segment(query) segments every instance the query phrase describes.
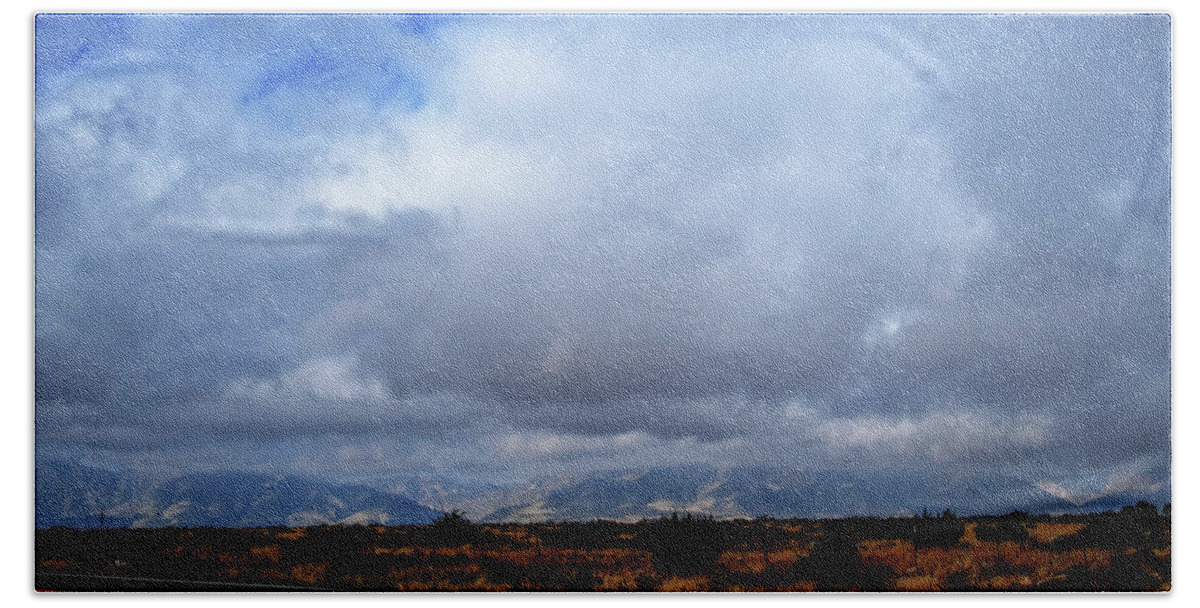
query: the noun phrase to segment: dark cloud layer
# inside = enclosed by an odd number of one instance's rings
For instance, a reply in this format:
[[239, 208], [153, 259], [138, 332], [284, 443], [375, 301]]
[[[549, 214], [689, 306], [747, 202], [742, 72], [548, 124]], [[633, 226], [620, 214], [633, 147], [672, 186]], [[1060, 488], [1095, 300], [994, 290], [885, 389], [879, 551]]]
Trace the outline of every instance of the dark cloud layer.
[[179, 469], [229, 464], [356, 476], [411, 470], [516, 478], [555, 471], [694, 462], [921, 469], [933, 453], [968, 476], [1009, 466], [1034, 480], [1076, 487], [1081, 477], [1163, 472], [1170, 457], [1170, 30], [1165, 16], [460, 17], [429, 20], [393, 17], [39, 17], [36, 28], [37, 450], [119, 465]]

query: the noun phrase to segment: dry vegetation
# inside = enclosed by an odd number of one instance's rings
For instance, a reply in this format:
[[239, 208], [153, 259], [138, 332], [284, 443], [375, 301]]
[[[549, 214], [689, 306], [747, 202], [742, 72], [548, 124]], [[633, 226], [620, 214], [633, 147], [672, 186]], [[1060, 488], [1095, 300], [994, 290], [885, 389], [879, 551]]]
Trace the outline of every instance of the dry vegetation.
[[474, 525], [457, 516], [430, 526], [326, 526], [309, 528], [106, 530], [49, 529], [36, 533], [37, 585], [39, 589], [249, 590], [308, 589], [421, 591], [517, 591], [566, 590], [683, 592], [718, 590], [734, 591], [1161, 590], [1170, 589], [1170, 519], [1147, 509], [1128, 508], [1120, 513], [1052, 517], [954, 518], [717, 521], [686, 517], [627, 524], [603, 521], [584, 523]]

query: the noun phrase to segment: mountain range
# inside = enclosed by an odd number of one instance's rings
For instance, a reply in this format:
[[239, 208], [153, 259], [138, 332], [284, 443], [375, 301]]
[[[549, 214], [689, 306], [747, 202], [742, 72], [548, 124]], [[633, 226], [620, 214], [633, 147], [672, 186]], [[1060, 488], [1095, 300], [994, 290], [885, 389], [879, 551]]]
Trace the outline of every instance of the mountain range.
[[192, 473], [160, 482], [95, 467], [56, 461], [36, 466], [35, 523], [38, 529], [57, 525], [77, 527], [141, 527], [184, 526], [245, 527], [277, 525], [297, 526], [339, 523], [425, 524], [433, 521], [442, 514], [403, 496], [360, 485], [340, 485], [306, 477], [237, 472]]
[[[538, 488], [525, 489], [524, 496], [478, 516], [483, 521], [585, 520], [598, 518], [629, 521], [678, 513], [708, 514], [718, 518], [789, 517], [903, 516], [949, 509], [959, 514], [1001, 514], [1017, 510], [1035, 513], [1067, 513], [1116, 509], [1143, 499], [1161, 504], [1170, 500], [1169, 490], [1113, 492], [1080, 503], [1025, 480], [1006, 476], [963, 479], [932, 473], [923, 479], [875, 474], [761, 467], [721, 467], [690, 466], [609, 472], [571, 480], [557, 480]], [[457, 506], [470, 514], [471, 503], [466, 502]]]
[[1011, 477], [962, 480], [933, 474], [919, 481], [858, 473], [840, 473], [764, 467], [683, 466], [602, 472], [573, 477], [557, 476], [507, 487], [494, 485], [454, 486], [433, 479], [397, 477], [379, 486], [331, 483], [316, 478], [230, 471], [197, 473], [161, 480], [74, 463], [55, 461], [36, 465], [36, 526], [109, 527], [209, 526], [226, 527], [371, 523], [394, 524], [422, 524], [434, 521], [444, 512], [458, 509], [475, 522], [521, 522], [604, 519], [632, 521], [677, 513], [705, 514], [719, 518], [788, 517], [839, 517], [859, 515], [906, 515], [950, 509], [961, 515], [1000, 514], [1016, 510], [1034, 513], [1064, 513], [1109, 510], [1144, 499], [1160, 505], [1170, 500], [1169, 488], [1114, 491], [1075, 502], [1047, 485]]

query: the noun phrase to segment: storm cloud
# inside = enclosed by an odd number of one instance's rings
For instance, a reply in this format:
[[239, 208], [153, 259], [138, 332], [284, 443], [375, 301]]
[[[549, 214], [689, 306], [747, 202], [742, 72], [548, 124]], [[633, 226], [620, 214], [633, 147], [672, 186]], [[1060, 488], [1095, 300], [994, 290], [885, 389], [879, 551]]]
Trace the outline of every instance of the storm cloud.
[[920, 476], [929, 463], [969, 476], [1004, 470], [1065, 492], [1099, 492], [1114, 480], [1166, 475], [1170, 460], [1170, 21], [1162, 15], [454, 16], [42, 16], [36, 29], [36, 444], [39, 455], [169, 471], [232, 466], [364, 478], [407, 471], [516, 481], [544, 474], [695, 462], [883, 470]]

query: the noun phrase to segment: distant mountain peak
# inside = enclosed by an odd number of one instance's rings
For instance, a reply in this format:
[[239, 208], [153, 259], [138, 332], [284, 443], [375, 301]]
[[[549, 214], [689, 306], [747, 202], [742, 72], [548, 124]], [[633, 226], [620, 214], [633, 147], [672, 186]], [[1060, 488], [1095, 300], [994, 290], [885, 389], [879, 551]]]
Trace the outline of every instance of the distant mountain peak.
[[281, 525], [296, 526], [341, 523], [425, 524], [434, 521], [441, 513], [401, 495], [383, 492], [367, 486], [335, 484], [309, 478], [228, 471], [190, 473], [158, 482], [150, 482], [133, 475], [121, 474], [70, 463], [40, 464], [36, 500], [36, 526], [42, 528], [57, 525], [80, 527], [114, 526], [123, 527], [191, 526], [242, 527]]

